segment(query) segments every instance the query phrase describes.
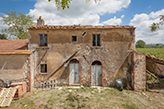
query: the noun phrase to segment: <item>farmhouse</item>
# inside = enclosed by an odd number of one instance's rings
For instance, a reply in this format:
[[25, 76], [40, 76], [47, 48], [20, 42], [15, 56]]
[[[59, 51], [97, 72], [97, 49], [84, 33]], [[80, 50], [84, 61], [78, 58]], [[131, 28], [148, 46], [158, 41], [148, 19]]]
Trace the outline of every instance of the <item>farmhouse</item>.
[[23, 50], [23, 44], [16, 48], [12, 48], [12, 42], [5, 45], [11, 45], [11, 50], [6, 51], [0, 46], [0, 64], [1, 68], [0, 73], [0, 79], [6, 82], [13, 81], [23, 81], [27, 82], [29, 92], [33, 88], [38, 86], [46, 81], [56, 79], [60, 83], [64, 83], [70, 85], [89, 85], [94, 86], [115, 87], [116, 85], [115, 79], [122, 77], [124, 85], [125, 86], [132, 88], [135, 90], [145, 90], [146, 86], [146, 56], [142, 54], [135, 52], [135, 27], [131, 26], [122, 26], [114, 25], [116, 26], [106, 25], [102, 26], [84, 25], [45, 25], [41, 16], [37, 21], [37, 25], [32, 27], [28, 27], [29, 33], [28, 40], [18, 40], [13, 41], [17, 44], [19, 41], [27, 45]]

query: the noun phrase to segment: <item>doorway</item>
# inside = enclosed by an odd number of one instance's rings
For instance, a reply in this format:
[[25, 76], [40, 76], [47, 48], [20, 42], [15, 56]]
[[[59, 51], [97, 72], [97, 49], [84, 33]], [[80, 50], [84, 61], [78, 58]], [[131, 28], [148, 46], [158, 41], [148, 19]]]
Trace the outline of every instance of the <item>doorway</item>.
[[76, 59], [72, 59], [69, 64], [69, 83], [72, 84], [78, 84], [79, 82], [79, 61]]
[[92, 64], [91, 70], [92, 72], [92, 80], [91, 78], [92, 82], [91, 80], [91, 85], [96, 86], [101, 86], [102, 84], [102, 65], [100, 61], [94, 61]]

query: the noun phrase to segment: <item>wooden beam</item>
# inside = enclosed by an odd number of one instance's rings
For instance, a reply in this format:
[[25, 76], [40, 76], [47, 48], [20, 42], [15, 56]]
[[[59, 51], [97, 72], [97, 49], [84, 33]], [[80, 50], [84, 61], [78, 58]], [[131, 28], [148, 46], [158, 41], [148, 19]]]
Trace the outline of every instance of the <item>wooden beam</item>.
[[162, 73], [162, 71], [156, 63], [155, 64], [156, 66], [161, 73]]
[[147, 57], [147, 60], [150, 60], [154, 62], [152, 63], [156, 63], [164, 65], [164, 60], [157, 58], [153, 58]]
[[147, 70], [146, 71], [146, 72], [156, 79], [159, 79], [155, 76], [154, 75], [154, 74]]
[[54, 72], [49, 75], [48, 74], [48, 79], [56, 72], [67, 62], [79, 51], [75, 51], [71, 56], [58, 67]]

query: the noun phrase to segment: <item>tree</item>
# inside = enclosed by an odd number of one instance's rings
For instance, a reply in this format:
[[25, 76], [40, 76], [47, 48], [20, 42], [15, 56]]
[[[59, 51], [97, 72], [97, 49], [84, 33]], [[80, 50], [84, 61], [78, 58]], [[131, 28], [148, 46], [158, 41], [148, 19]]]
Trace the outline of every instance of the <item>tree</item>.
[[0, 34], [0, 39], [7, 39], [7, 36], [4, 34]]
[[[62, 8], [64, 11], [65, 8], [69, 8], [69, 3], [73, 0], [55, 0], [56, 5], [58, 10]], [[86, 0], [86, 4], [87, 3], [91, 0]], [[95, 2], [100, 1], [102, 0], [95, 0]], [[53, 0], [48, 0], [48, 2], [52, 1]]]
[[162, 48], [162, 45], [158, 44], [156, 44], [154, 48]]
[[1, 32], [7, 35], [8, 34], [15, 36], [20, 39], [26, 39], [28, 36], [28, 32], [27, 27], [33, 26], [36, 25], [33, 21], [34, 21], [33, 17], [35, 16], [31, 17], [30, 15], [25, 15], [24, 13], [20, 12], [20, 13], [15, 11], [15, 10], [12, 11], [3, 12], [8, 15], [4, 15], [2, 18], [3, 25], [4, 24], [5, 24], [9, 26], [8, 29], [4, 29], [0, 30], [3, 31]]
[[145, 48], [146, 44], [143, 40], [138, 40], [136, 43], [136, 48]]
[[164, 15], [159, 15], [161, 16], [160, 21], [161, 22], [150, 24], [152, 25], [148, 28], [151, 28], [152, 33], [154, 30], [155, 32], [158, 27], [159, 29], [159, 25], [163, 25], [164, 19]]

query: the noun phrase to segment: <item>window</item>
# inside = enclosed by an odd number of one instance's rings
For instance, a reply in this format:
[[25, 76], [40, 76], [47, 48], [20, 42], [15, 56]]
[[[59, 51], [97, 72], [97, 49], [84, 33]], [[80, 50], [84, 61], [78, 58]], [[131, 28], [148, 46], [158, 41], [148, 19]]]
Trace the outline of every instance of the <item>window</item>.
[[47, 64], [41, 64], [41, 73], [47, 73]]
[[40, 46], [47, 46], [47, 34], [41, 34], [39, 35], [40, 37]]
[[77, 40], [77, 36], [72, 36], [72, 42], [76, 42]]
[[100, 41], [100, 39], [101, 35], [99, 34], [93, 34], [93, 39], [92, 46], [101, 46]]

